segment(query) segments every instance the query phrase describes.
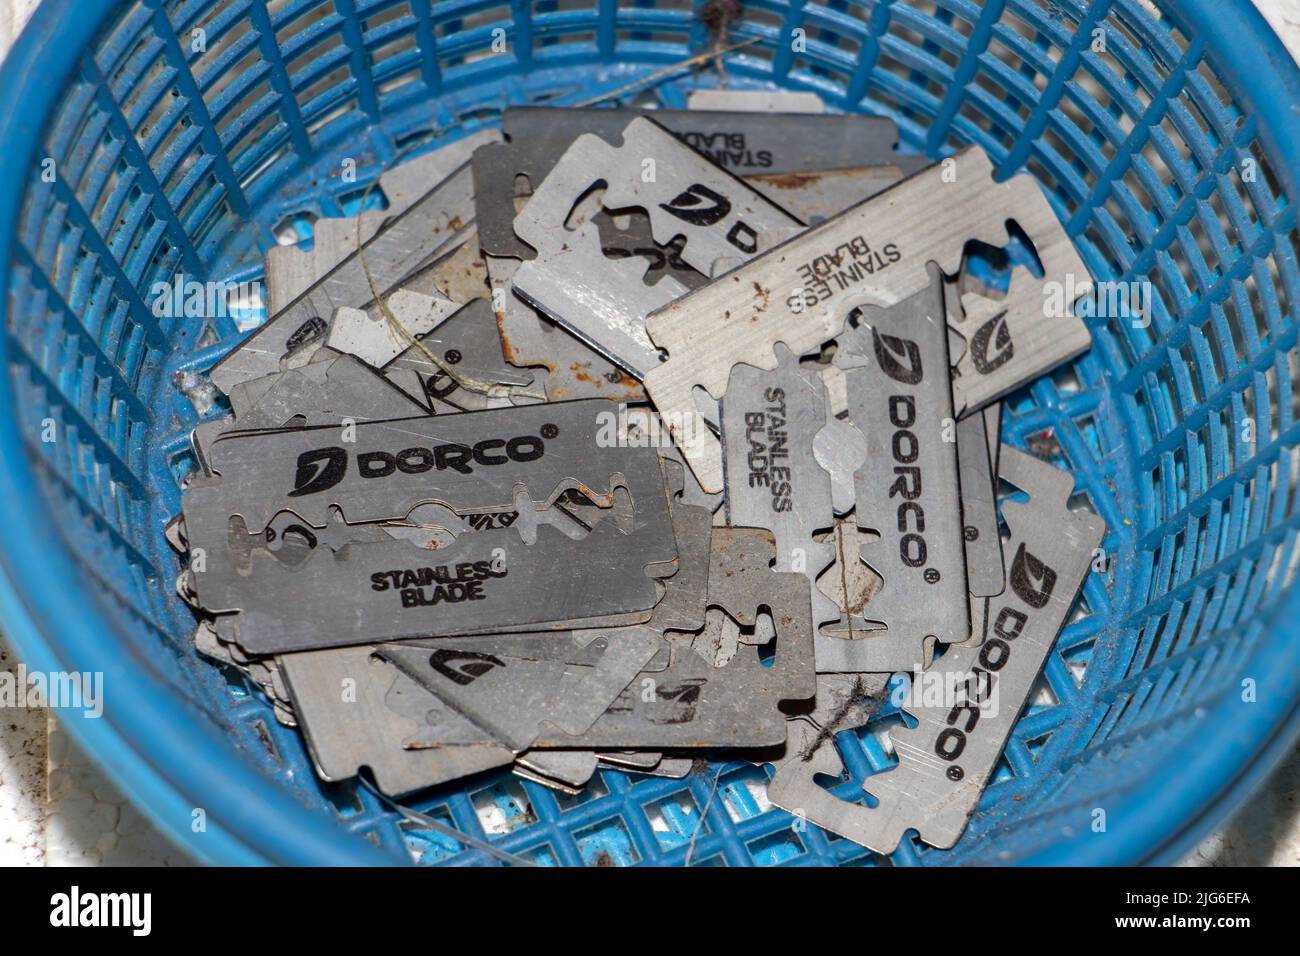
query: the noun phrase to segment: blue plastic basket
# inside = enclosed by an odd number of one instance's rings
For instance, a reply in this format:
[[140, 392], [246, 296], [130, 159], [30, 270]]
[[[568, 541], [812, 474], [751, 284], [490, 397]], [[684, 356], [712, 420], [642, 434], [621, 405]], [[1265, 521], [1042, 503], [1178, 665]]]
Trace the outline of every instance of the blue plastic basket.
[[[155, 822], [199, 859], [231, 863], [492, 862], [488, 856], [401, 820], [363, 789], [319, 784], [297, 734], [281, 728], [243, 680], [195, 657], [192, 618], [171, 588], [178, 566], [160, 531], [178, 505], [195, 410], [174, 384], [177, 372], [206, 369], [239, 338], [232, 322], [155, 318], [145, 300], [150, 286], [179, 272], [199, 278], [255, 279], [278, 231], [308, 237], [312, 218], [351, 212], [362, 186], [400, 152], [438, 145], [494, 122], [507, 104], [570, 104], [618, 90], [623, 101], [680, 107], [692, 87], [717, 84], [716, 70], [663, 70], [714, 41], [692, 2], [405, 0], [45, 0], [0, 74], [0, 263], [3, 267], [0, 397], [0, 606], [5, 630], [31, 669], [104, 672], [106, 709], [100, 720], [63, 715], [72, 732]], [[1005, 175], [1024, 169], [1038, 178], [1097, 279], [1149, 278], [1157, 291], [1151, 328], [1097, 320], [1090, 354], [1011, 399], [1004, 437], [1066, 464], [1108, 524], [1112, 569], [1093, 575], [965, 837], [949, 852], [905, 842], [891, 862], [1171, 862], [1221, 819], [1293, 743], [1300, 728], [1300, 593], [1291, 586], [1299, 555], [1300, 425], [1296, 344], [1300, 72], [1246, 0], [987, 0], [827, 0], [826, 5], [750, 0], [729, 26], [730, 41], [759, 40], [725, 57], [731, 87], [816, 90], [832, 108], [894, 117], [909, 148], [936, 157], [968, 141], [983, 145]], [[603, 772], [574, 800], [500, 773], [421, 795], [414, 805], [459, 829], [544, 863], [797, 863], [890, 863], [766, 806], [761, 769], [732, 763], [674, 781]], [[888, 758], [870, 732], [837, 738], [850, 776], [836, 791], [849, 799]], [[357, 160], [358, 184], [338, 177], [346, 157]], [[505, 28], [508, 52], [491, 53], [496, 27]], [[806, 51], [792, 50], [792, 30], [805, 30]]]

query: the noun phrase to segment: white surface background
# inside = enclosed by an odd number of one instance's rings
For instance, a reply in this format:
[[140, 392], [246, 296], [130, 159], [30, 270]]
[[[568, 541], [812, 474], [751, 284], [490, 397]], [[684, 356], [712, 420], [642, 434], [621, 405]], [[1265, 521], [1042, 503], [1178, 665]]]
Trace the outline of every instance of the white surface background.
[[[184, 865], [186, 860], [133, 809], [44, 709], [0, 709], [0, 865], [114, 865], [137, 864]], [[1228, 825], [1202, 843], [1184, 864], [1196, 866], [1265, 865], [1300, 866], [1300, 753], [1294, 754]], [[1294, 54], [1300, 54], [1300, 0], [1255, 0], [1261, 10]], [[39, 0], [0, 0], [0, 58], [7, 50]], [[17, 663], [0, 633], [0, 670], [15, 670]]]

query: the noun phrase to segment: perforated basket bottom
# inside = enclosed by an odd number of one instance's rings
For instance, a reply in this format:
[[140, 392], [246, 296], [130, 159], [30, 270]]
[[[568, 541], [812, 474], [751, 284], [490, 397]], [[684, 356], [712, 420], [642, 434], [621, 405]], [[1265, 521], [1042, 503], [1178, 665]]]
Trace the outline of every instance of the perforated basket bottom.
[[[1096, 808], [1116, 806], [1154, 774], [1179, 775], [1166, 761], [1231, 728], [1242, 680], [1273, 677], [1254, 655], [1280, 648], [1272, 619], [1293, 578], [1297, 555], [1296, 333], [1291, 311], [1300, 294], [1295, 215], [1253, 118], [1234, 99], [1240, 78], [1221, 78], [1206, 58], [1208, 44], [1134, 0], [1081, 4], [1066, 0], [839, 2], [797, 8], [755, 0], [729, 28], [733, 41], [759, 40], [727, 58], [731, 85], [816, 89], [831, 106], [892, 116], [910, 148], [933, 156], [974, 141], [1007, 173], [1026, 169], [1042, 184], [1096, 279], [1151, 278], [1152, 326], [1096, 320], [1092, 352], [1009, 399], [1003, 437], [1073, 471], [1081, 497], [1108, 522], [1106, 568], [1091, 576], [964, 839], [950, 852], [901, 847], [892, 863], [1020, 860], [1089, 832]], [[618, 91], [623, 102], [683, 107], [687, 90], [717, 74], [666, 72], [647, 90], [633, 84], [709, 44], [707, 30], [684, 3], [626, 7], [539, 2], [519, 24], [503, 20], [514, 8], [465, 3], [200, 0], [128, 5], [77, 68], [40, 147], [61, 172], [50, 188], [26, 186], [6, 298], [9, 368], [19, 427], [30, 437], [52, 416], [64, 440], [26, 445], [45, 503], [88, 582], [108, 641], [173, 689], [176, 707], [198, 708], [234, 742], [226, 774], [250, 788], [249, 763], [357, 837], [424, 862], [493, 862], [434, 833], [406, 825], [363, 790], [318, 784], [297, 734], [278, 726], [241, 678], [197, 659], [188, 645], [194, 618], [170, 591], [178, 562], [161, 538], [162, 523], [178, 510], [194, 408], [173, 384], [176, 373], [206, 367], [236, 341], [232, 320], [202, 326], [152, 317], [145, 298], [153, 282], [175, 276], [257, 279], [262, 251], [280, 237], [307, 239], [313, 218], [352, 212], [364, 185], [399, 152], [494, 123], [504, 103], [575, 104]], [[683, 782], [602, 772], [585, 795], [571, 800], [500, 773], [421, 795], [412, 805], [509, 851], [554, 864], [882, 862], [766, 806], [760, 767], [709, 764]], [[857, 799], [862, 778], [889, 762], [876, 735], [850, 732], [836, 739], [850, 775], [835, 792]], [[132, 743], [159, 763], [183, 758], [142, 737]], [[492, 57], [493, 30], [505, 23], [513, 55]], [[188, 840], [189, 819], [159, 822]], [[207, 51], [190, 49], [195, 29], [207, 31]], [[792, 29], [804, 30], [803, 51], [785, 40]], [[354, 159], [355, 183], [337, 175]]]

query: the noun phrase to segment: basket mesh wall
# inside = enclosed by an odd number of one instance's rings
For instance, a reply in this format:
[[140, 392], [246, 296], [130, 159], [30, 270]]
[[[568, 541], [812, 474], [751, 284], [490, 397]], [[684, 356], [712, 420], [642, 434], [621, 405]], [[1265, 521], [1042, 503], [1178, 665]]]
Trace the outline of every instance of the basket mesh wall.
[[[1297, 520], [1296, 302], [1300, 300], [1296, 209], [1277, 182], [1255, 128], [1220, 82], [1203, 44], [1142, 0], [874, 0], [783, 3], [751, 0], [726, 27], [727, 42], [755, 41], [725, 58], [730, 86], [815, 89], [831, 107], [894, 117], [909, 148], [935, 156], [972, 141], [986, 148], [1004, 175], [1025, 169], [1038, 179], [1097, 279], [1148, 280], [1154, 292], [1150, 326], [1098, 319], [1090, 354], [1011, 399], [1005, 437], [1074, 470], [1081, 496], [1107, 520], [1109, 566], [1092, 575], [965, 839], [951, 852], [903, 845], [892, 863], [1014, 859], [1089, 823], [1089, 808], [1149, 774], [1167, 740], [1197, 734], [1216, 696], [1239, 693], [1240, 670], [1295, 572]], [[314, 219], [354, 212], [363, 186], [400, 151], [436, 146], [495, 121], [508, 104], [572, 104], [600, 97], [681, 107], [690, 88], [718, 83], [715, 69], [656, 72], [717, 42], [692, 2], [440, 2], [424, 0], [148, 0], [130, 3], [81, 64], [43, 138], [55, 180], [29, 185], [6, 292], [12, 376], [35, 470], [70, 547], [94, 582], [111, 632], [233, 736], [242, 756], [357, 833], [424, 862], [491, 862], [448, 838], [403, 823], [362, 790], [318, 785], [296, 734], [279, 727], [241, 678], [196, 659], [188, 641], [194, 619], [171, 591], [179, 564], [160, 536], [163, 521], [177, 510], [195, 409], [176, 387], [177, 374], [206, 367], [236, 341], [233, 317], [203, 324], [153, 315], [148, 289], [173, 277], [259, 279], [262, 252], [277, 241], [307, 241]], [[582, 797], [569, 799], [501, 773], [421, 796], [417, 807], [514, 852], [555, 864], [889, 862], [769, 808], [760, 767], [707, 765], [682, 782], [602, 772]], [[836, 791], [848, 799], [891, 758], [870, 729], [837, 739], [850, 774]], [[339, 177], [345, 158], [357, 163], [357, 182]], [[803, 29], [807, 50], [795, 53], [788, 37]], [[495, 31], [504, 30], [507, 52], [492, 52]], [[61, 440], [39, 441], [50, 419]]]

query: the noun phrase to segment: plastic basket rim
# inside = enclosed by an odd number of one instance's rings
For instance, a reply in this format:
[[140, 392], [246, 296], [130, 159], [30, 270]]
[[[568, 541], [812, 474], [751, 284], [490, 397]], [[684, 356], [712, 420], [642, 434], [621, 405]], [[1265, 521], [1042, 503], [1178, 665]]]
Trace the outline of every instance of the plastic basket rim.
[[[75, 659], [79, 670], [102, 670], [120, 686], [120, 699], [96, 721], [75, 716], [62, 721], [72, 736], [137, 807], [180, 848], [206, 862], [233, 864], [309, 863], [315, 865], [401, 863], [321, 814], [310, 813], [277, 783], [250, 766], [237, 767], [251, 785], [242, 788], [215, 773], [212, 765], [230, 761], [227, 738], [171, 706], [174, 691], [145, 672], [129, 672], [101, 640], [95, 620], [66, 612], [86, 590], [69, 555], [61, 547], [31, 560], [28, 542], [56, 539], [12, 412], [15, 398], [9, 375], [0, 375], [0, 456], [15, 464], [0, 469], [0, 493], [8, 504], [8, 526], [0, 536], [0, 605], [5, 633], [30, 670], [59, 670]], [[1114, 811], [1127, 813], [1130, 825], [1100, 841], [1078, 833], [1020, 861], [1031, 864], [1173, 863], [1238, 806], [1300, 737], [1300, 628], [1285, 622], [1300, 619], [1300, 587], [1293, 587], [1268, 624], [1269, 637], [1251, 660], [1271, 651], [1270, 673], [1291, 676], [1289, 692], [1264, 695], [1230, 731], [1222, 730], [1194, 749], [1186, 738], [1175, 745], [1184, 771], [1175, 782], [1151, 778], [1125, 795]], [[0, 70], [0, 141], [11, 145], [0, 156], [2, 182], [31, 183], [33, 157], [51, 111], [101, 30], [121, 9], [111, 0], [50, 0], [42, 0]], [[1300, 69], [1254, 5], [1245, 1], [1225, 11], [1221, 0], [1157, 0], [1167, 16], [1190, 26], [1220, 73], [1231, 73], [1240, 83], [1242, 105], [1252, 108], [1270, 157], [1300, 157], [1300, 119], [1287, 105], [1300, 101]], [[15, 228], [25, 190], [0, 190], [0, 271], [8, 277]], [[207, 829], [199, 839], [187, 826], [192, 808], [200, 806], [207, 810]], [[1298, 192], [1291, 167], [1285, 161], [1274, 166], [1293, 202]], [[8, 356], [8, 337], [0, 335], [0, 359]], [[7, 320], [7, 296], [0, 296], [0, 320]]]

